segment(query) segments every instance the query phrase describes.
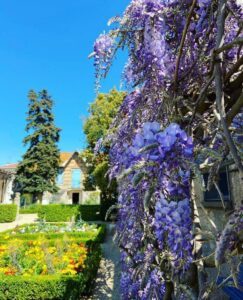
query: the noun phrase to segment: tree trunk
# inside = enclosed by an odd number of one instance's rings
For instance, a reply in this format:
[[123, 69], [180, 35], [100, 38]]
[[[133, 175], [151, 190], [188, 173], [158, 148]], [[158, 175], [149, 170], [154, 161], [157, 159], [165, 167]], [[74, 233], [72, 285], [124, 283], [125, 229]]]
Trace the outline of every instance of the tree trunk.
[[43, 193], [39, 193], [38, 195], [37, 193], [37, 204], [42, 204]]

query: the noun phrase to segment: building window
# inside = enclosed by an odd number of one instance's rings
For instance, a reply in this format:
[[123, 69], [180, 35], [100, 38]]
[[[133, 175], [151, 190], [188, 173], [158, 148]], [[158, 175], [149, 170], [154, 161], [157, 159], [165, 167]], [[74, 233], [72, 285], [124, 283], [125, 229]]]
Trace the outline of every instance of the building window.
[[80, 188], [81, 186], [81, 170], [79, 169], [73, 169], [72, 172], [72, 188]]
[[[224, 169], [219, 172], [219, 176], [218, 185], [220, 190], [222, 194], [226, 205], [229, 206], [230, 198], [230, 191], [229, 186], [228, 173], [226, 169]], [[221, 207], [222, 205], [221, 199], [219, 193], [214, 185], [213, 185], [211, 189], [212, 190], [206, 191], [204, 193], [204, 204], [206, 204], [206, 206], [214, 206]], [[209, 174], [205, 173], [203, 176], [204, 178], [205, 186], [207, 186]]]
[[63, 170], [64, 172], [63, 168], [60, 168], [58, 172], [57, 179], [56, 181], [57, 185], [62, 185], [63, 183], [63, 172], [64, 174]]

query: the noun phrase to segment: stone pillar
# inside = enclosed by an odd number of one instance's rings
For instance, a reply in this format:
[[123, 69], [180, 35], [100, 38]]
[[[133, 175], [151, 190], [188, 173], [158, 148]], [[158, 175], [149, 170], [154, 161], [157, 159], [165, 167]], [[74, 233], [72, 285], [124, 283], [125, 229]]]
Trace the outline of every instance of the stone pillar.
[[13, 200], [14, 204], [18, 205], [17, 206], [17, 211], [16, 220], [18, 218], [20, 205], [20, 193], [17, 192], [15, 195], [14, 202]]
[[14, 204], [17, 204], [17, 206], [20, 206], [20, 193], [17, 192], [14, 199]]

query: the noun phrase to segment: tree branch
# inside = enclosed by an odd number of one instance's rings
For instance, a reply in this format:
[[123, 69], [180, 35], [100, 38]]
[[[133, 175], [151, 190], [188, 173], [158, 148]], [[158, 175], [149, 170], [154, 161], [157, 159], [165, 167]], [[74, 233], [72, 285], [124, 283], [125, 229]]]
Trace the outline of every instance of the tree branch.
[[234, 118], [240, 111], [243, 106], [243, 94], [242, 92], [240, 96], [232, 107], [231, 109], [226, 116], [226, 122], [229, 127], [232, 122]]
[[219, 194], [222, 205], [224, 210], [226, 210], [224, 198], [223, 193], [221, 191], [217, 182], [214, 182], [214, 185], [217, 190], [218, 194]]
[[235, 40], [230, 43], [226, 44], [219, 48], [214, 50], [215, 54], [218, 54], [226, 50], [228, 50], [232, 48], [233, 46], [238, 45], [243, 45], [243, 39], [241, 36], [240, 38], [236, 38]]
[[[224, 98], [223, 83], [222, 67], [223, 55], [223, 51], [215, 57], [215, 63], [214, 70], [215, 80], [216, 98], [216, 102], [218, 110], [220, 117], [221, 124], [223, 129], [226, 140], [235, 163], [239, 170], [241, 179], [242, 179], [243, 175], [243, 168], [240, 157], [239, 157], [237, 149], [231, 136], [227, 124], [226, 119]], [[226, 0], [219, 0], [218, 14], [217, 19], [217, 29], [216, 48], [220, 48], [224, 41], [225, 16]]]
[[205, 96], [208, 89], [211, 83], [213, 82], [214, 76], [211, 76], [210, 78], [204, 87], [201, 91], [195, 103], [194, 113], [193, 111], [193, 113], [190, 121], [189, 124], [191, 124], [196, 114], [196, 111], [201, 101], [204, 97]]
[[187, 33], [190, 23], [193, 13], [195, 7], [197, 2], [197, 0], [193, 0], [193, 2], [190, 9], [187, 19], [186, 24], [183, 31], [181, 42], [179, 47], [178, 56], [176, 62], [176, 66], [174, 78], [174, 89], [176, 90], [178, 78], [178, 74], [180, 62], [181, 56], [182, 56], [183, 48]]
[[227, 91], [228, 89], [231, 90], [235, 90], [239, 88], [242, 88], [243, 76], [243, 70], [242, 72], [238, 74], [237, 78], [233, 81], [228, 84], [230, 85], [227, 85]]
[[225, 82], [227, 82], [235, 72], [237, 72], [240, 67], [243, 63], [243, 56], [238, 59], [238, 60], [229, 71], [226, 75], [225, 78]]

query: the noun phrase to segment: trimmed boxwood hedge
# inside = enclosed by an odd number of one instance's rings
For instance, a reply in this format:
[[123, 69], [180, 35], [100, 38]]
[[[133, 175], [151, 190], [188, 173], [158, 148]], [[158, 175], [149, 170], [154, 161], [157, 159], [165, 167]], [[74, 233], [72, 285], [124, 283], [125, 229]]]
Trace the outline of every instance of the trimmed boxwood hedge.
[[74, 215], [77, 219], [81, 214], [83, 221], [97, 221], [102, 220], [102, 217], [100, 211], [101, 208], [100, 205], [71, 205], [59, 204], [41, 205], [35, 204], [20, 209], [19, 214], [27, 214], [38, 213], [39, 218], [45, 218], [47, 222], [65, 222], [69, 221]]
[[12, 222], [16, 220], [17, 210], [17, 205], [13, 204], [0, 204], [0, 223]]
[[71, 300], [80, 299], [82, 296], [90, 294], [98, 269], [101, 256], [101, 249], [99, 244], [89, 241], [87, 245], [89, 249], [88, 253], [88, 257], [85, 264], [87, 266], [81, 274], [73, 276], [49, 275], [43, 275], [27, 277], [21, 276], [4, 276], [0, 277], [0, 300], [66, 300]]
[[86, 243], [86, 242], [91, 240], [98, 243], [102, 243], [104, 241], [106, 229], [106, 226], [107, 225], [103, 224], [98, 227], [98, 232], [94, 233], [88, 232], [90, 231], [84, 232], [76, 232], [54, 233], [18, 233], [11, 235], [8, 236], [8, 239], [6, 239], [6, 235], [12, 231], [13, 229], [0, 233], [0, 243], [7, 243], [12, 239], [31, 240], [35, 240], [39, 238], [39, 236], [43, 236], [45, 238], [49, 240], [56, 239], [63, 239], [64, 237], [73, 238], [81, 243], [81, 242]]
[[78, 210], [78, 206], [74, 205], [55, 204], [52, 204], [48, 205], [44, 205], [39, 208], [38, 213], [38, 217], [41, 219], [45, 219], [46, 222], [66, 222], [70, 221], [72, 217], [78, 218], [77, 217], [79, 212]]
[[24, 207], [20, 208], [19, 213], [22, 214], [33, 214], [38, 213], [39, 209], [43, 206], [39, 204], [34, 204]]
[[84, 221], [96, 221], [100, 220], [100, 205], [73, 205], [55, 204], [51, 204], [49, 205], [43, 205], [38, 208], [38, 217], [41, 219], [45, 219], [46, 222], [68, 222], [73, 217], [75, 217], [75, 219], [78, 219], [80, 215]]
[[100, 209], [101, 211], [101, 206], [99, 205], [80, 205], [79, 208], [79, 213], [80, 213], [83, 220], [86, 221], [97, 221], [101, 220]]

